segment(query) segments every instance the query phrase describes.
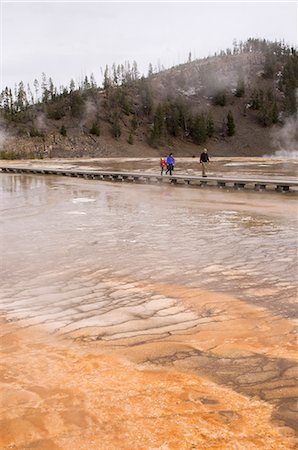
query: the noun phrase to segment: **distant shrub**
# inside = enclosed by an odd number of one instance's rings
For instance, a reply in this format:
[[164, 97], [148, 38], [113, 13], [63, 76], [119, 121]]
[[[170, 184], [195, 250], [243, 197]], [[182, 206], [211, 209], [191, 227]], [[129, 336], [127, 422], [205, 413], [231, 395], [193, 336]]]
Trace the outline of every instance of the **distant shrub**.
[[36, 159], [37, 155], [33, 152], [19, 151], [13, 151], [4, 150], [0, 151], [0, 159], [7, 160], [27, 159]]
[[30, 129], [29, 133], [30, 137], [43, 137], [45, 136], [44, 132], [38, 129], [33, 127], [33, 128]]
[[213, 100], [213, 104], [216, 105], [221, 106], [225, 106], [226, 104], [226, 95], [225, 91], [219, 91], [214, 95]]
[[62, 103], [60, 104], [49, 105], [48, 108], [47, 115], [49, 119], [58, 120], [62, 119], [65, 116], [64, 107]]
[[67, 134], [67, 133], [66, 129], [64, 125], [62, 125], [60, 129], [60, 134], [65, 137]]
[[137, 129], [138, 125], [138, 118], [137, 120], [136, 116], [133, 116], [132, 120], [131, 118], [131, 127], [134, 132]]
[[235, 96], [240, 98], [244, 96], [245, 92], [245, 84], [243, 80], [241, 79], [239, 80], [238, 81], [237, 86], [235, 94]]
[[100, 129], [99, 125], [98, 125], [95, 123], [93, 123], [92, 126], [89, 131], [90, 133], [90, 134], [98, 136], [100, 136]]
[[130, 133], [127, 141], [130, 145], [133, 145], [134, 141], [132, 133]]

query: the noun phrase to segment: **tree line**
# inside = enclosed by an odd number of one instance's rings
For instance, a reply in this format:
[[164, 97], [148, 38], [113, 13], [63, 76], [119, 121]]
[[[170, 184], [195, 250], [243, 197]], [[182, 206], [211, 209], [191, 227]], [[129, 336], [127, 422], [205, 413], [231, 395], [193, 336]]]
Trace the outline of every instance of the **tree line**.
[[[100, 121], [105, 113], [105, 120], [110, 123], [111, 134], [116, 140], [121, 136], [123, 124], [129, 129], [128, 143], [133, 144], [136, 131], [141, 124], [148, 128], [148, 144], [158, 146], [169, 138], [180, 137], [190, 139], [196, 144], [201, 144], [218, 132], [223, 136], [233, 136], [237, 130], [232, 111], [228, 111], [220, 124], [215, 124], [212, 115], [208, 112], [195, 112], [187, 100], [179, 100], [173, 96], [161, 101], [156, 102], [150, 81], [159, 71], [165, 70], [163, 66], [154, 67], [150, 62], [147, 78], [140, 74], [137, 63], [126, 62], [120, 65], [115, 64], [102, 70], [103, 78], [102, 85], [98, 85], [93, 74], [86, 76], [77, 84], [72, 78], [68, 86], [55, 86], [52, 78], [43, 73], [40, 81], [35, 79], [32, 88], [21, 81], [13, 90], [7, 87], [0, 93], [0, 110], [8, 121], [25, 123], [31, 119], [35, 109], [44, 112], [47, 118], [59, 121], [66, 115], [79, 120], [84, 116], [87, 102], [91, 101], [94, 112], [94, 120], [87, 132], [95, 136], [100, 136]], [[261, 52], [264, 58], [262, 79], [271, 81], [271, 87], [264, 89], [262, 85], [246, 86], [243, 77], [239, 76], [234, 95], [239, 98], [244, 98], [249, 108], [257, 112], [257, 119], [262, 126], [269, 126], [278, 122], [282, 114], [289, 116], [297, 112], [296, 92], [298, 85], [298, 57], [295, 49], [282, 42], [272, 42], [256, 39], [249, 39], [244, 42], [234, 41], [233, 48], [222, 52], [218, 55], [224, 57], [242, 53]], [[214, 106], [227, 106], [227, 94], [223, 89], [213, 94], [212, 102]], [[31, 136], [43, 136], [42, 131], [33, 127], [29, 130]], [[62, 124], [60, 130], [62, 137], [67, 135], [66, 126]], [[283, 104], [277, 98], [277, 92], [283, 95]], [[192, 63], [190, 53], [187, 62]]]

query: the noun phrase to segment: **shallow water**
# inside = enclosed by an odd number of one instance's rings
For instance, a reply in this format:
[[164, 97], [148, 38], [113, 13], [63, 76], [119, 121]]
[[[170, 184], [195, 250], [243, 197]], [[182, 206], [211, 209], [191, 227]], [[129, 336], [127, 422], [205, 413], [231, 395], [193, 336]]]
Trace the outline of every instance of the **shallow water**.
[[[273, 447], [267, 446], [268, 437], [256, 448], [291, 448], [294, 444], [282, 424], [295, 428], [296, 353], [295, 328], [297, 281], [297, 196], [289, 194], [250, 192], [224, 192], [216, 190], [179, 188], [168, 186], [131, 185], [47, 176], [1, 174], [1, 213], [2, 293], [2, 315], [17, 325], [16, 335], [24, 330], [31, 331], [23, 338], [29, 362], [31, 332], [37, 331], [72, 341], [74, 355], [87, 350], [100, 362], [102, 352], [115, 356], [115, 370], [128, 360], [132, 371], [139, 370], [150, 380], [149, 370], [163, 370], [165, 374], [178, 373], [177, 377], [199, 377], [216, 387], [224, 389], [226, 401], [234, 401], [239, 404], [258, 398], [266, 402], [258, 405], [259, 410], [266, 407], [274, 420], [266, 425]], [[134, 447], [129, 439], [119, 447], [118, 437], [109, 432], [109, 443], [89, 448], [149, 448], [166, 445], [170, 448], [230, 448], [231, 442], [238, 442], [240, 448], [254, 448], [235, 436], [221, 445], [206, 447], [208, 438], [202, 443], [184, 409], [182, 414], [187, 432], [176, 423], [175, 431], [182, 436], [193, 436], [193, 442], [184, 447], [177, 441], [169, 442], [175, 426], [165, 427], [162, 439], [150, 444], [146, 439]], [[235, 405], [225, 416], [226, 431], [240, 421], [253, 442], [258, 438]], [[14, 365], [26, 364], [19, 349], [10, 352], [10, 374]], [[62, 444], [52, 431], [47, 438], [59, 448], [68, 448], [70, 440]], [[11, 386], [19, 389], [22, 384], [20, 375], [12, 374]], [[52, 354], [53, 362], [61, 350], [58, 343]], [[85, 389], [85, 399], [90, 397], [93, 383]], [[72, 437], [71, 427], [65, 422], [65, 433]], [[204, 384], [199, 378], [190, 378], [196, 386]], [[18, 446], [30, 441], [26, 436]], [[279, 439], [289, 439], [284, 447]], [[133, 401], [129, 407], [135, 411], [136, 405]], [[173, 380], [167, 384], [176, 390]], [[40, 375], [37, 366], [35, 370], [37, 380]], [[88, 376], [83, 368], [80, 377]], [[171, 406], [167, 405], [170, 414], [174, 414]], [[43, 352], [40, 344], [39, 360]], [[125, 389], [119, 380], [119, 389]], [[93, 438], [99, 437], [93, 429]], [[6, 445], [13, 444], [15, 436]], [[217, 402], [222, 394], [217, 392]], [[31, 389], [27, 379], [27, 390]]]

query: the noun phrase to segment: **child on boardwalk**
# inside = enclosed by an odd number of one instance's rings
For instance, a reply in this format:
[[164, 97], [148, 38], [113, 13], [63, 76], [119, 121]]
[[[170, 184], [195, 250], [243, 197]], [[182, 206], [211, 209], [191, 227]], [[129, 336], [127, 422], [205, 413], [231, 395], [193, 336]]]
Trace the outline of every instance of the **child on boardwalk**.
[[162, 176], [166, 166], [166, 162], [164, 158], [162, 156], [160, 159], [161, 177]]

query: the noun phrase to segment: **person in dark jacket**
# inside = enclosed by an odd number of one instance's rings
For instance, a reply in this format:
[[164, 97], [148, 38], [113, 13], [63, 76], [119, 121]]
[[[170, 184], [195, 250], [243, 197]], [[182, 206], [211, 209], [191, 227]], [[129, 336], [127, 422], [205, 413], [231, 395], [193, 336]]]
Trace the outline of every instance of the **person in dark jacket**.
[[200, 162], [202, 166], [202, 175], [203, 177], [207, 177], [206, 172], [207, 165], [209, 161], [209, 158], [207, 149], [205, 148], [201, 154], [200, 157]]
[[166, 162], [167, 166], [167, 169], [166, 174], [170, 173], [170, 177], [172, 174], [172, 172], [174, 169], [175, 160], [172, 153], [170, 153], [167, 158]]

